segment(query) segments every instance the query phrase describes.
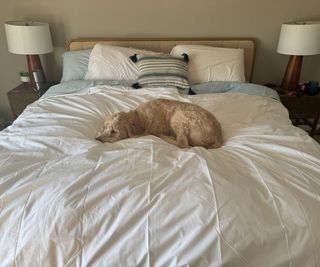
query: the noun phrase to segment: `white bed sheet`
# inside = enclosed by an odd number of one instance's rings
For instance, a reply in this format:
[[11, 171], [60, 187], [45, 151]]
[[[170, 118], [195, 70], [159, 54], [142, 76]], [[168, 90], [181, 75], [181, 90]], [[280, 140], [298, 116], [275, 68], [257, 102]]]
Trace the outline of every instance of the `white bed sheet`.
[[[38, 101], [28, 107], [15, 123], [0, 134], [0, 266], [251, 266], [320, 266], [320, 146], [303, 131], [291, 125], [286, 109], [276, 100], [265, 97], [241, 94], [209, 94], [182, 98], [175, 89], [117, 90], [107, 86], [100, 86], [75, 94], [52, 97]], [[112, 144], [103, 144], [93, 139], [107, 114], [134, 108], [140, 103], [158, 97], [194, 102], [213, 112], [222, 125], [224, 144], [220, 149], [208, 150], [201, 148], [180, 149], [153, 136], [128, 139]]]

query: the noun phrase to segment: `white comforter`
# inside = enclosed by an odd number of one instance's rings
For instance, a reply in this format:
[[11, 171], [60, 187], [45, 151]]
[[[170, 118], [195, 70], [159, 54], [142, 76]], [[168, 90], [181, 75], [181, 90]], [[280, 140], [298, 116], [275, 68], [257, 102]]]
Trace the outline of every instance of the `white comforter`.
[[[221, 94], [199, 95], [183, 99], [174, 89], [113, 90], [105, 85], [76, 94], [53, 97], [41, 100], [29, 106], [13, 125], [0, 134], [0, 266], [207, 266], [320, 266], [320, 146], [303, 131], [291, 125], [286, 109], [277, 101], [270, 98], [241, 94]], [[200, 148], [181, 149], [152, 136], [128, 139], [112, 144], [103, 144], [93, 139], [107, 114], [134, 108], [140, 103], [158, 97], [190, 101], [204, 107], [213, 112], [222, 125], [224, 144], [221, 149], [207, 150]]]

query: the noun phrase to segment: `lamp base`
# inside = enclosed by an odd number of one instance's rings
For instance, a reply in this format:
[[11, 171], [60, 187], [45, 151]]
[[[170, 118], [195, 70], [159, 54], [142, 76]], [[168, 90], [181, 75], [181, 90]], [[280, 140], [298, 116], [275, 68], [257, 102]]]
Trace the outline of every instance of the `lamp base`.
[[303, 56], [296, 56], [292, 55], [289, 59], [285, 74], [282, 81], [281, 88], [287, 91], [295, 91], [299, 86], [299, 82], [302, 64], [303, 58]]
[[40, 70], [42, 73], [44, 82], [45, 82], [45, 78], [42, 66], [39, 55], [27, 55], [28, 68], [29, 70], [30, 81], [33, 88], [37, 89], [37, 87], [36, 82], [34, 78], [33, 71], [38, 70]]

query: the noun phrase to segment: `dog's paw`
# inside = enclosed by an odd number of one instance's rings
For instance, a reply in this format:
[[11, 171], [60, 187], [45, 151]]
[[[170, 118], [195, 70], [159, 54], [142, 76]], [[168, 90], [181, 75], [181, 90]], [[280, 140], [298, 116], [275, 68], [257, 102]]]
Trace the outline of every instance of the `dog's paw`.
[[189, 144], [179, 144], [178, 142], [177, 146], [181, 148], [189, 148], [190, 147]]

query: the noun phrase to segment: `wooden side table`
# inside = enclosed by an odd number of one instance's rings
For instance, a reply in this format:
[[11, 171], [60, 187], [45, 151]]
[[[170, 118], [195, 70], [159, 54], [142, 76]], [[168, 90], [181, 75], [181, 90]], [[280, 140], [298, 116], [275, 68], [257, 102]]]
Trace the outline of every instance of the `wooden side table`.
[[0, 131], [4, 129], [4, 120], [1, 116], [0, 119]]
[[295, 91], [284, 91], [281, 87], [271, 83], [264, 84], [264, 85], [273, 89], [279, 93], [280, 99], [284, 106], [288, 109], [290, 118], [295, 126], [302, 125], [308, 125], [311, 129], [310, 133], [309, 133], [312, 138], [316, 132], [317, 127], [320, 119], [320, 91], [317, 95], [311, 96], [305, 94], [301, 96], [298, 96]]
[[34, 90], [31, 86], [31, 85], [27, 83], [23, 83], [8, 92], [7, 95], [11, 108], [14, 118], [17, 118], [23, 111], [28, 105], [35, 101], [40, 97], [39, 93]]
[[283, 93], [285, 94], [280, 94], [280, 98], [283, 105], [287, 108], [289, 112], [290, 118], [295, 126], [302, 125], [307, 125], [311, 127], [310, 136], [314, 136], [317, 126], [319, 122], [320, 114], [320, 93], [314, 96], [305, 95], [301, 96], [297, 96], [296, 94]]

